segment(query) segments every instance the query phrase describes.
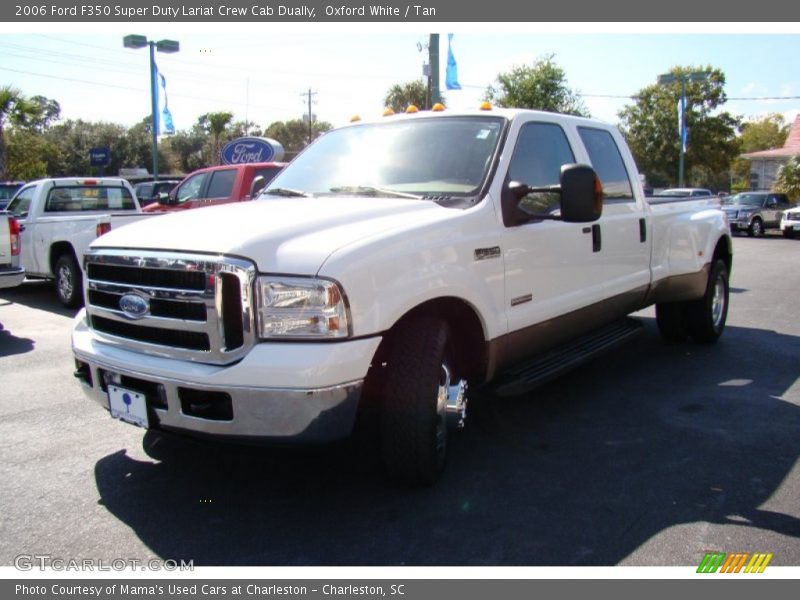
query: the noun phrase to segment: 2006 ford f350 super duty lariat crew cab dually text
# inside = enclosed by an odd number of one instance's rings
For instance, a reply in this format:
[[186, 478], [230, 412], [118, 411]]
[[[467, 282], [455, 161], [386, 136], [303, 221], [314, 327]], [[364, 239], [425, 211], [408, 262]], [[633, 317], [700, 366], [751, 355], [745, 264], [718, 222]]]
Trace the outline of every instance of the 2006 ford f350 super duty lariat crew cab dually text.
[[86, 308], [76, 318], [72, 339], [77, 375], [88, 394], [117, 417], [144, 427], [201, 436], [274, 443], [328, 441], [348, 436], [364, 414], [378, 427], [381, 457], [390, 476], [415, 485], [434, 482], [445, 463], [448, 429], [464, 425], [468, 387], [492, 382], [496, 394], [517, 394], [629, 336], [637, 324], [625, 315], [654, 303], [661, 334], [673, 341], [715, 342], [725, 327], [732, 256], [729, 227], [722, 212], [707, 199], [645, 202], [633, 158], [617, 129], [597, 121], [549, 113], [518, 110], [459, 112], [423, 112], [349, 124], [319, 138], [281, 172], [255, 201], [162, 217], [112, 231], [93, 243], [85, 259]]

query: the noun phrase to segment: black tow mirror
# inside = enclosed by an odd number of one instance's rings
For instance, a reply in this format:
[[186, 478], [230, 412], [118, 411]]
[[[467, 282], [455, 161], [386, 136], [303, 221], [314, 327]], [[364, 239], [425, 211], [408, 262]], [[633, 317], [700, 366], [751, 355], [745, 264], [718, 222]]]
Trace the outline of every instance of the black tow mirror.
[[170, 198], [168, 193], [167, 193], [162, 192], [157, 195], [157, 202], [162, 205], [169, 205], [170, 203]]
[[[583, 223], [597, 221], [602, 214], [603, 198], [602, 185], [594, 170], [587, 165], [571, 164], [562, 166], [559, 185], [540, 187], [532, 187], [519, 181], [509, 181], [504, 192], [504, 220], [507, 226], [518, 225], [531, 220], [561, 220], [566, 222]], [[540, 195], [546, 200], [548, 195], [558, 195], [558, 209], [538, 213], [533, 207], [537, 202], [521, 202], [527, 197]], [[544, 205], [553, 205], [545, 200]]]
[[579, 223], [592, 222], [597, 220], [602, 216], [603, 202], [603, 192], [602, 185], [593, 168], [586, 165], [562, 165], [561, 174], [561, 216], [563, 221]]

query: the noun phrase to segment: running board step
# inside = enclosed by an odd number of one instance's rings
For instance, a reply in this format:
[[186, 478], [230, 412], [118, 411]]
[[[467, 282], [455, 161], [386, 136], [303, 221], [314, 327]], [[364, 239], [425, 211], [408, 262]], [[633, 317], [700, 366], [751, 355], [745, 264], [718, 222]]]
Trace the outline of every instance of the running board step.
[[643, 327], [641, 322], [630, 318], [626, 318], [568, 343], [545, 354], [511, 368], [503, 372], [492, 389], [493, 393], [499, 396], [511, 396], [526, 393], [587, 362], [597, 355], [617, 347], [640, 333]]

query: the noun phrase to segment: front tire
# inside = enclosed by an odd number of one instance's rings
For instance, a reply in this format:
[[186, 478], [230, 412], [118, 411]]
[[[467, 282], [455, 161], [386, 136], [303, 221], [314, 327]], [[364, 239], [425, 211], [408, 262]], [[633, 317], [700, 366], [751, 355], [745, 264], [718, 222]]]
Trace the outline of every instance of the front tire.
[[450, 332], [447, 324], [438, 318], [415, 317], [402, 324], [395, 334], [389, 354], [384, 378], [380, 419], [381, 453], [386, 471], [392, 478], [409, 485], [422, 486], [434, 484], [444, 468], [447, 455], [447, 390], [453, 385], [455, 368]]
[[83, 301], [82, 286], [82, 273], [78, 264], [73, 255], [69, 254], [63, 254], [57, 260], [55, 266], [55, 287], [57, 296], [62, 305], [69, 308], [76, 308], [81, 306]]
[[784, 229], [783, 232], [783, 236], [788, 239], [792, 239], [796, 236], [794, 230], [790, 229]]
[[764, 226], [763, 222], [760, 218], [756, 217], [751, 223], [748, 229], [748, 234], [752, 237], [760, 237], [764, 235]]
[[714, 263], [710, 272], [708, 283], [704, 297], [696, 301], [689, 303], [687, 311], [689, 335], [698, 343], [713, 343], [717, 341], [723, 332], [726, 324], [729, 301], [729, 278], [727, 266], [724, 261], [718, 259]]

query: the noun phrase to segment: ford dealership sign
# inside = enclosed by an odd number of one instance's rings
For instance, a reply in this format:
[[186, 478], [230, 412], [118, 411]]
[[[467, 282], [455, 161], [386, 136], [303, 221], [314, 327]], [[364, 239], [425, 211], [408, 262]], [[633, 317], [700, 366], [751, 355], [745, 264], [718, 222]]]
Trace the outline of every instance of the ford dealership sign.
[[284, 149], [282, 145], [274, 139], [259, 137], [243, 137], [233, 140], [225, 145], [221, 152], [221, 158], [224, 164], [238, 164], [258, 162], [267, 162], [282, 161], [284, 154]]

